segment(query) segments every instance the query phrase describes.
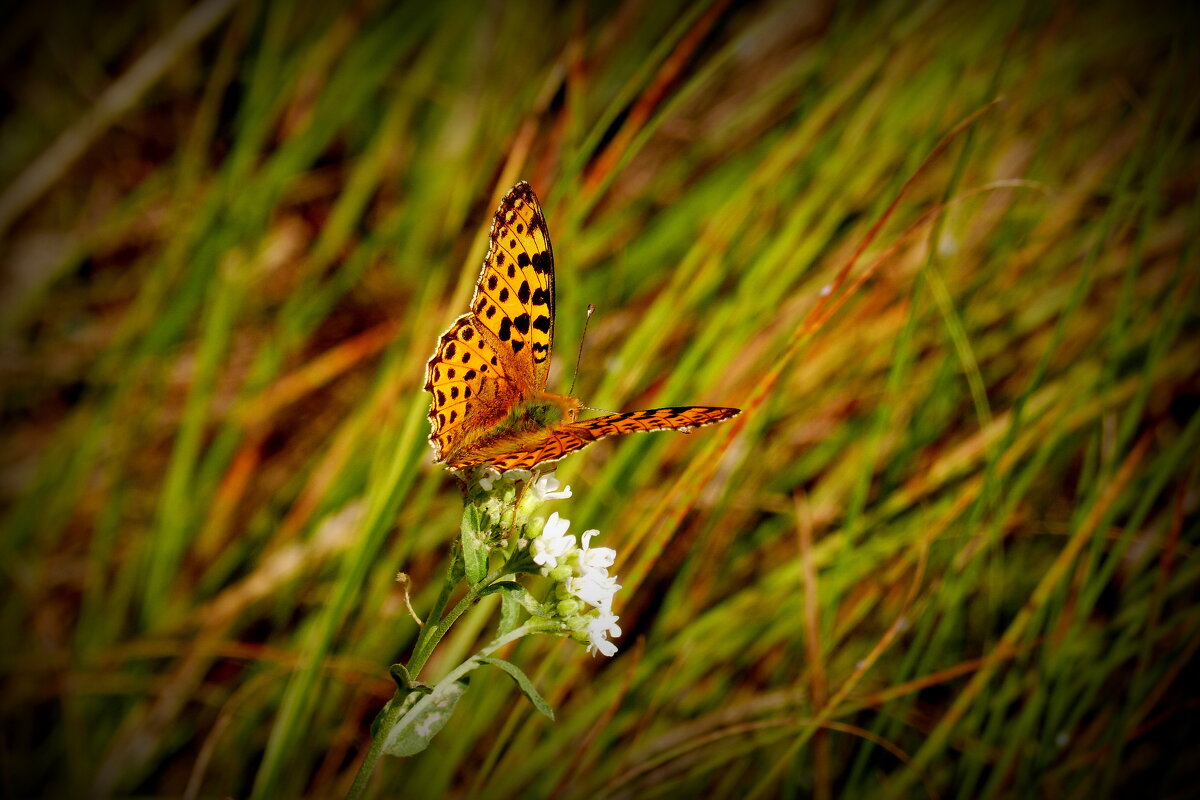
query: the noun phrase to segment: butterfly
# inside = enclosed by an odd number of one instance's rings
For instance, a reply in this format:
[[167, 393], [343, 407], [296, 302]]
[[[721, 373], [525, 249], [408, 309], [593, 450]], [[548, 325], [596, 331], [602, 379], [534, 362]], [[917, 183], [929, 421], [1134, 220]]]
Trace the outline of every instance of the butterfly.
[[603, 437], [641, 431], [671, 429], [684, 431], [726, 420], [740, 413], [740, 409], [696, 406], [661, 408], [577, 419], [583, 406], [575, 397], [546, 393], [555, 319], [554, 259], [545, 218], [533, 189], [522, 180], [506, 194], [495, 213], [490, 230], [490, 243], [468, 313], [459, 317], [441, 337], [426, 370], [425, 390], [432, 394], [430, 440], [437, 461], [454, 470], [486, 465], [499, 469], [526, 469], [559, 459]]

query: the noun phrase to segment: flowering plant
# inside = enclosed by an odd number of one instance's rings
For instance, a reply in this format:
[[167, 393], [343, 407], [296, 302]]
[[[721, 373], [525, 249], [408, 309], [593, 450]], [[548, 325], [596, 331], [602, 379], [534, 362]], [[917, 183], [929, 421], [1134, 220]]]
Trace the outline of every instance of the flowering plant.
[[[409, 756], [424, 750], [448, 720], [467, 688], [466, 675], [483, 665], [497, 667], [509, 675], [538, 711], [553, 719], [553, 711], [518, 665], [492, 655], [515, 640], [537, 633], [570, 637], [586, 645], [588, 653], [612, 656], [618, 649], [611, 639], [622, 633], [612, 608], [615, 592], [621, 588], [609, 571], [617, 555], [611, 548], [590, 546], [598, 530], [585, 530], [577, 543], [576, 535], [568, 533], [571, 523], [556, 511], [544, 517], [537, 513], [545, 502], [571, 497], [570, 486], [562, 486], [552, 473], [477, 468], [469, 479], [460, 535], [452, 550], [451, 561], [440, 595], [422, 627], [409, 662], [390, 668], [398, 690], [373, 723], [371, 744], [348, 797], [361, 797], [379, 755]], [[434, 650], [456, 620], [480, 599], [495, 593], [502, 598], [497, 637], [430, 687], [415, 679]], [[518, 580], [519, 576], [539, 574], [551, 580], [550, 590], [539, 601]], [[450, 598], [460, 583], [466, 583], [466, 594], [447, 612]]]

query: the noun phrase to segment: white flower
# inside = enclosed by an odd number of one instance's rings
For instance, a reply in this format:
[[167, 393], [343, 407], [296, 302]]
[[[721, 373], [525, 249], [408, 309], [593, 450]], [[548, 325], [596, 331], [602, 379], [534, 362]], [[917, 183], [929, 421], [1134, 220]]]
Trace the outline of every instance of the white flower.
[[545, 522], [540, 535], [532, 541], [530, 546], [534, 562], [543, 568], [544, 573], [552, 570], [558, 566], [558, 560], [575, 548], [575, 536], [566, 534], [570, 524], [569, 520], [561, 519], [556, 511]]
[[511, 483], [528, 480], [532, 474], [529, 470], [521, 469], [508, 469], [503, 474], [504, 479]]
[[612, 601], [616, 591], [622, 588], [616, 582], [615, 576], [608, 576], [605, 571], [597, 570], [590, 570], [582, 575], [570, 578], [567, 583], [568, 591], [577, 598], [603, 612], [611, 610]]
[[543, 568], [543, 573], [555, 569], [558, 565], [558, 559], [563, 557], [574, 545], [574, 536], [567, 536], [557, 539], [551, 540], [541, 537], [533, 540], [530, 547], [533, 554], [533, 561]]
[[605, 571], [615, 563], [616, 553], [612, 548], [603, 547], [589, 548], [589, 540], [600, 531], [594, 529], [583, 532], [579, 559], [584, 574], [594, 571]]
[[598, 652], [607, 657], [614, 655], [617, 651], [616, 645], [609, 641], [608, 636], [616, 637], [621, 635], [621, 630], [617, 623], [618, 617], [607, 611], [602, 611], [601, 613], [588, 619], [586, 630], [589, 640], [588, 652], [593, 655]]
[[[561, 518], [558, 512], [553, 512], [544, 523], [540, 536], [544, 538], [551, 538], [551, 539], [563, 537], [570, 525], [570, 521], [565, 519]], [[569, 537], [574, 542], [573, 535]]]
[[495, 481], [500, 479], [501, 475], [498, 471], [491, 467], [485, 467], [482, 471], [478, 482], [483, 491], [487, 492], [491, 492]]
[[572, 496], [570, 485], [563, 486], [560, 492], [560, 483], [551, 472], [539, 476], [531, 486], [536, 501], [564, 499]]

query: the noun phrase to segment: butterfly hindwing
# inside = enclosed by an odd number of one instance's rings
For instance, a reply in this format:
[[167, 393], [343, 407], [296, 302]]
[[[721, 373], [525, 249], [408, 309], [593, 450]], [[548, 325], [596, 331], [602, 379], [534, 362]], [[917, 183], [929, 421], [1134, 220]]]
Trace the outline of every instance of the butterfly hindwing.
[[438, 460], [459, 448], [473, 432], [487, 429], [504, 418], [512, 402], [505, 399], [517, 393], [504, 364], [478, 328], [472, 316], [468, 314], [459, 318], [441, 337], [434, 355], [427, 364], [425, 389], [432, 395], [430, 418], [432, 432], [430, 438]]
[[671, 429], [684, 431], [727, 420], [740, 413], [739, 409], [716, 407], [672, 407], [613, 414], [554, 426], [514, 442], [515, 447], [510, 451], [483, 454], [478, 463], [488, 463], [500, 470], [517, 468], [528, 469], [538, 464], [557, 460], [601, 438], [629, 433]]
[[489, 248], [472, 301], [471, 309], [479, 326], [486, 331], [503, 359], [511, 364], [515, 379], [530, 397], [544, 389], [549, 370], [554, 321], [554, 260], [545, 218], [536, 196], [526, 182], [519, 182], [503, 199], [493, 218]]

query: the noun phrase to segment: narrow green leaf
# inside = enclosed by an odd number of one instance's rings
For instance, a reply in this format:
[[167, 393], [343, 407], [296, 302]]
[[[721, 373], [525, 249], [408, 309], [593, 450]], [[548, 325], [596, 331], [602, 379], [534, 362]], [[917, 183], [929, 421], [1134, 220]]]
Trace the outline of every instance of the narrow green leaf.
[[498, 635], [502, 637], [516, 629], [520, 624], [522, 607], [509, 593], [501, 593], [501, 613], [498, 628]]
[[488, 552], [485, 528], [486, 516], [477, 505], [467, 505], [464, 511], [461, 529], [462, 553], [466, 577], [470, 586], [475, 586], [486, 577], [488, 570]]
[[546, 700], [540, 695], [530, 680], [520, 668], [510, 662], [504, 660], [485, 657], [476, 657], [479, 663], [487, 664], [497, 667], [512, 677], [522, 692], [538, 711], [550, 719], [555, 719], [553, 710]]
[[445, 726], [459, 700], [467, 689], [466, 679], [440, 683], [429, 694], [411, 693], [403, 701], [408, 708], [391, 730], [387, 732], [383, 748], [384, 752], [397, 757], [411, 756], [426, 749], [435, 735]]
[[514, 581], [498, 581], [483, 589], [480, 593], [480, 597], [501, 592], [506, 601], [511, 600], [534, 616], [547, 616], [547, 612], [542, 603], [536, 600], [525, 587]]
[[381, 728], [386, 720], [393, 715], [393, 711], [398, 704], [401, 708], [398, 716], [401, 720], [424, 695], [431, 692], [427, 689], [423, 692], [403, 688], [399, 688], [396, 693], [383, 707], [372, 722], [371, 729], [372, 738], [379, 736]]
[[401, 664], [393, 664], [389, 669], [389, 673], [399, 689], [404, 692], [416, 691], [428, 693], [433, 690], [426, 685], [412, 679], [406, 667]]

